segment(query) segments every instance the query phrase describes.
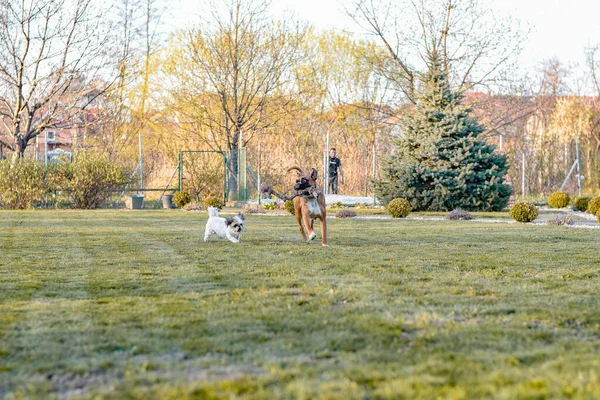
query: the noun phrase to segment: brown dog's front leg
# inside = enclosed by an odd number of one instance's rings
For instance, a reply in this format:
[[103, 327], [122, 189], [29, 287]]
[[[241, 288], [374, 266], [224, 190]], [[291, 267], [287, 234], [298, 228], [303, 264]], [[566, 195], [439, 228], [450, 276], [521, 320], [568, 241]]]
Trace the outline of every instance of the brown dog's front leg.
[[297, 211], [295, 215], [298, 223], [301, 235], [303, 239], [303, 241], [307, 241], [307, 237], [303, 228], [302, 223], [302, 218], [301, 213]]
[[328, 246], [327, 241], [327, 236], [326, 231], [327, 233], [326, 224], [326, 218], [321, 218], [320, 221], [321, 232], [322, 238], [322, 245], [324, 246]]
[[309, 212], [303, 212], [303, 217], [305, 228], [307, 229], [308, 235], [308, 240], [311, 241], [317, 236], [314, 232], [313, 227], [313, 222], [310, 217], [308, 213]]

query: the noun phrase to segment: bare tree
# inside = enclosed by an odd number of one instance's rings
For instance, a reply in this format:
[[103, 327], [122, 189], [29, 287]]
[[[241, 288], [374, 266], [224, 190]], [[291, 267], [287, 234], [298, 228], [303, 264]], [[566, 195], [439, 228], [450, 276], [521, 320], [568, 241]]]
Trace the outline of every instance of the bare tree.
[[600, 44], [586, 49], [586, 60], [594, 90], [596, 92], [596, 96], [600, 99]]
[[104, 11], [94, 7], [93, 0], [0, 0], [0, 143], [22, 157], [30, 141], [46, 129], [77, 125], [82, 110], [94, 101], [108, 86], [106, 76], [101, 76], [105, 63], [109, 61], [108, 52], [110, 48], [102, 17]]
[[444, 68], [456, 90], [465, 91], [480, 85], [490, 85], [503, 67], [507, 66], [520, 49], [524, 36], [516, 28], [512, 21], [499, 18], [488, 9], [484, 8], [480, 0], [355, 0], [347, 10], [349, 15], [387, 50], [389, 59], [378, 71], [395, 83], [402, 95], [410, 101], [414, 102], [418, 83], [418, 75], [423, 69], [428, 55], [435, 51], [441, 54]]
[[205, 142], [211, 148], [230, 151], [232, 155], [229, 159], [230, 190], [235, 190], [238, 167], [237, 149], [276, 123], [286, 113], [286, 108], [293, 100], [293, 96], [289, 96], [296, 84], [295, 67], [302, 56], [301, 46], [306, 30], [297, 24], [286, 21], [275, 22], [269, 18], [267, 12], [270, 1], [223, 0], [212, 4], [210, 17], [201, 23], [199, 27], [187, 33], [183, 41], [184, 51], [177, 70], [173, 72], [176, 77], [175, 91], [178, 103], [178, 123], [184, 127], [192, 125], [200, 125], [209, 133], [204, 136]]
[[561, 62], [558, 58], [554, 57], [542, 61], [541, 66], [541, 81], [540, 94], [543, 95], [552, 97], [568, 95], [574, 93], [569, 86], [568, 78], [572, 71], [572, 67], [570, 67]]
[[[596, 110], [599, 110], [600, 100], [600, 43], [595, 46], [591, 47], [586, 50], [587, 66], [588, 66], [595, 95]], [[591, 180], [595, 180], [596, 183], [600, 183], [600, 117], [596, 117], [594, 133], [592, 143], [593, 150], [592, 151], [597, 156], [593, 159], [596, 167], [590, 169], [590, 173], [594, 175]], [[594, 190], [598, 187], [595, 185]]]
[[159, 92], [159, 88], [155, 88], [155, 78], [158, 67], [158, 58], [164, 38], [160, 30], [162, 19], [167, 9], [166, 0], [114, 0], [113, 38], [117, 49], [113, 63], [116, 69], [115, 73], [116, 79], [115, 83], [106, 93], [109, 103], [103, 113], [105, 123], [100, 134], [87, 143], [88, 145], [99, 147], [111, 158], [122, 157], [127, 158], [128, 152], [137, 151], [137, 146], [133, 146], [140, 133], [144, 135], [151, 124], [152, 117], [157, 114], [153, 111], [152, 96], [154, 92]]

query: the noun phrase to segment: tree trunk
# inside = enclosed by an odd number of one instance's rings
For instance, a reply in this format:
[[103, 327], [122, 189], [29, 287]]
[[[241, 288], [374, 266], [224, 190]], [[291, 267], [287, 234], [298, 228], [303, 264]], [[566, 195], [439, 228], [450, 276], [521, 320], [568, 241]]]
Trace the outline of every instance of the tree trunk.
[[237, 193], [238, 191], [238, 150], [237, 146], [230, 149], [227, 163], [228, 171], [228, 198], [231, 197], [233, 201], [238, 199]]
[[28, 143], [28, 142], [25, 138], [19, 137], [17, 140], [17, 150], [18, 158], [22, 158], [24, 157], [24, 153], [27, 147]]

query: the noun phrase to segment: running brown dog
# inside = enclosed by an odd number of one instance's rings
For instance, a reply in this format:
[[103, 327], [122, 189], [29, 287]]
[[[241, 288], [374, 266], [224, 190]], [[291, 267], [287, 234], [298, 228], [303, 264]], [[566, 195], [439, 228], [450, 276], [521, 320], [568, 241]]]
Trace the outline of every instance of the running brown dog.
[[[298, 193], [293, 199], [295, 216], [300, 227], [300, 231], [304, 241], [312, 241], [317, 236], [313, 228], [315, 219], [319, 219], [320, 223], [322, 240], [322, 245], [327, 246], [326, 206], [325, 197], [323, 191], [317, 186], [317, 170], [312, 167], [311, 174], [306, 174], [298, 167], [290, 167], [288, 172], [295, 170], [298, 172], [298, 178], [294, 186], [294, 190]], [[304, 222], [304, 226], [308, 232], [308, 238], [303, 228], [302, 221]]]

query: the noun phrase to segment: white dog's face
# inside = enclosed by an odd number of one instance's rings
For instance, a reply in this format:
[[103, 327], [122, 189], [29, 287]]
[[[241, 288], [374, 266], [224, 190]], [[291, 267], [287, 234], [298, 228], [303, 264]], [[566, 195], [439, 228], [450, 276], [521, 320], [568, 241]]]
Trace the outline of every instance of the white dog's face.
[[240, 213], [239, 213], [235, 216], [231, 216], [225, 219], [226, 226], [227, 226], [232, 235], [237, 236], [239, 236], [243, 230], [244, 224], [244, 215]]
[[224, 238], [226, 238], [232, 242], [237, 243], [240, 241], [240, 235], [243, 231], [245, 218], [243, 214], [239, 213], [237, 215], [224, 218], [218, 216], [218, 209], [210, 206], [208, 210], [209, 218], [206, 225], [204, 241], [207, 241], [214, 234]]

